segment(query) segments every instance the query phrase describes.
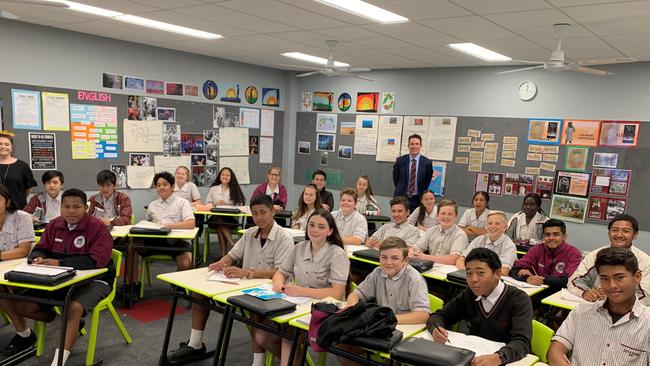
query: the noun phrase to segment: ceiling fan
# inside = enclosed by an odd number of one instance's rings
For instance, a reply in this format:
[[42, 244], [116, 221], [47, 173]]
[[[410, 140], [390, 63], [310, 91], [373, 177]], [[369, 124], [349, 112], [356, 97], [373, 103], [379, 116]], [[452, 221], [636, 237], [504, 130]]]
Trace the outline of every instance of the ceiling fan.
[[494, 73], [499, 75], [541, 68], [545, 70], [555, 72], [568, 71], [572, 71], [599, 76], [608, 76], [615, 73], [586, 66], [636, 62], [636, 58], [616, 58], [606, 59], [584, 60], [573, 61], [565, 58], [565, 53], [562, 47], [562, 40], [567, 30], [572, 26], [566, 23], [559, 23], [553, 25], [554, 30], [557, 41], [557, 45], [556, 50], [552, 51], [550, 59], [546, 62], [536, 61], [528, 61], [514, 60], [526, 64], [533, 64], [534, 66]]
[[[69, 6], [65, 3], [54, 0], [0, 0], [0, 2], [10, 3], [17, 4], [21, 4], [53, 7], [62, 8], [68, 8]], [[10, 19], [12, 20], [19, 19], [20, 17], [6, 10], [0, 9], [0, 18]]]
[[297, 77], [305, 77], [320, 74], [330, 77], [335, 76], [346, 76], [371, 81], [375, 80], [358, 74], [358, 73], [371, 71], [371, 68], [356, 68], [348, 66], [335, 66], [334, 55], [335, 49], [338, 41], [334, 40], [328, 40], [326, 41], [329, 52], [327, 62], [323, 68], [311, 67], [299, 65], [279, 64], [280, 66], [284, 66], [314, 71], [311, 71], [295, 75]]

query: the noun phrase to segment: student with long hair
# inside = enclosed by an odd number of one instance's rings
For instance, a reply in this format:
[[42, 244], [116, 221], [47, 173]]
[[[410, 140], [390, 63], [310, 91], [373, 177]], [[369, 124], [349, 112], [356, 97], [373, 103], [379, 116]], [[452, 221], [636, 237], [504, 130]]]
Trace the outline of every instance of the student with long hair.
[[522, 210], [511, 217], [508, 223], [508, 227], [506, 234], [516, 243], [531, 244], [535, 244], [543, 240], [543, 223], [549, 219], [541, 207], [542, 201], [541, 196], [535, 193], [530, 193], [525, 196], [522, 205]]
[[363, 215], [370, 213], [380, 215], [381, 211], [375, 198], [373, 194], [369, 178], [367, 175], [362, 175], [357, 178], [356, 185], [357, 201], [356, 208], [357, 206], [357, 211]]
[[477, 191], [472, 198], [472, 207], [465, 210], [459, 222], [458, 226], [462, 228], [467, 235], [470, 241], [479, 236], [486, 234], [487, 217], [490, 211], [489, 206], [490, 197], [488, 193], [484, 191]]
[[317, 187], [313, 184], [308, 184], [303, 190], [299, 198], [298, 207], [293, 211], [291, 219], [291, 228], [306, 231], [307, 220], [314, 210], [322, 208], [322, 205], [320, 197]]
[[262, 195], [268, 195], [273, 201], [275, 210], [281, 210], [285, 209], [288, 201], [287, 194], [287, 190], [285, 186], [281, 184], [281, 168], [277, 166], [273, 166], [267, 170], [267, 180], [257, 186], [251, 197], [251, 200]]
[[28, 163], [13, 156], [14, 148], [13, 138], [14, 134], [7, 131], [0, 131], [0, 184], [2, 184], [8, 189], [19, 208], [25, 207], [27, 203], [27, 198], [32, 188], [38, 186]]
[[437, 215], [437, 209], [435, 195], [431, 190], [427, 189], [421, 193], [420, 204], [410, 215], [407, 221], [412, 225], [416, 227], [421, 231], [425, 231], [438, 224]]
[[31, 218], [29, 214], [20, 210], [12, 198], [9, 191], [4, 185], [0, 185], [0, 260], [7, 260], [25, 257], [29, 254], [35, 237]]
[[191, 173], [188, 167], [184, 166], [178, 166], [175, 171], [175, 176], [176, 182], [173, 188], [174, 195], [185, 199], [191, 203], [193, 207], [201, 204], [201, 196], [196, 184], [193, 183], [191, 179]]

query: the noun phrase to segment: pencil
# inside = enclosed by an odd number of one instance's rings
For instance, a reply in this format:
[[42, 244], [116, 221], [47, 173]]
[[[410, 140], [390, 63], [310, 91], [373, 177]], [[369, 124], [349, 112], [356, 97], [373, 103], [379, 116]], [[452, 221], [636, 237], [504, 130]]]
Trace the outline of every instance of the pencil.
[[531, 267], [532, 270], [535, 276], [539, 276], [538, 275], [536, 272], [534, 267]]
[[[433, 324], [436, 330], [439, 330], [437, 331], [441, 334], [443, 334], [440, 328], [434, 323]], [[448, 337], [447, 336], [447, 341], [444, 343], [447, 343], [451, 344], [451, 343]]]

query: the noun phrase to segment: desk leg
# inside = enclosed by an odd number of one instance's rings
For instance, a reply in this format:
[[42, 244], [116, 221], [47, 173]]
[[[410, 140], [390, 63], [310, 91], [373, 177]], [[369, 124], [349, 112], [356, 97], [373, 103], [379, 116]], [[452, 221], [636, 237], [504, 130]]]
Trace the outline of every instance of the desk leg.
[[59, 335], [59, 343], [58, 348], [59, 350], [57, 360], [57, 365], [62, 366], [63, 364], [63, 357], [65, 346], [65, 341], [67, 329], [67, 323], [69, 315], [69, 306], [73, 292], [77, 289], [77, 284], [72, 285], [66, 295], [65, 301], [62, 309], [63, 313], [61, 319], [61, 327]]
[[163, 346], [159, 362], [159, 366], [163, 366], [168, 364], [167, 354], [168, 350], [169, 343], [174, 320], [176, 308], [178, 300], [178, 287], [174, 285], [174, 295], [170, 309], [164, 340]]
[[[289, 357], [288, 361], [288, 365], [293, 365], [296, 352], [302, 331], [297, 329], [296, 329], [293, 334], [292, 339]], [[305, 337], [305, 342], [307, 342], [307, 337]], [[303, 348], [306, 350], [306, 347]], [[301, 365], [304, 363], [300, 363]]]
[[229, 305], [225, 305], [225, 309], [223, 315], [222, 322], [219, 333], [213, 361], [213, 366], [224, 366], [227, 352], [226, 351], [228, 347], [232, 324], [232, 319], [231, 315], [233, 311], [233, 307]]

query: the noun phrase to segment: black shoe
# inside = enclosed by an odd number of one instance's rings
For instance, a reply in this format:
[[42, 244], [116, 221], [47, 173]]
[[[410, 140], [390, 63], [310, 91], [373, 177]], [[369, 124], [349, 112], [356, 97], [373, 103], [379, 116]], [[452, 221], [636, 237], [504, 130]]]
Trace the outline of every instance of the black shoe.
[[205, 344], [202, 343], [202, 347], [198, 350], [188, 346], [186, 342], [181, 342], [178, 349], [172, 351], [170, 356], [168, 358], [168, 363], [175, 365], [180, 365], [191, 362], [201, 360], [207, 357], [207, 354]]
[[1, 351], [0, 350], [0, 355], [5, 356], [12, 356], [17, 354], [33, 346], [36, 343], [37, 339], [33, 329], [28, 337], [22, 337], [17, 334], [13, 337], [9, 344]]

